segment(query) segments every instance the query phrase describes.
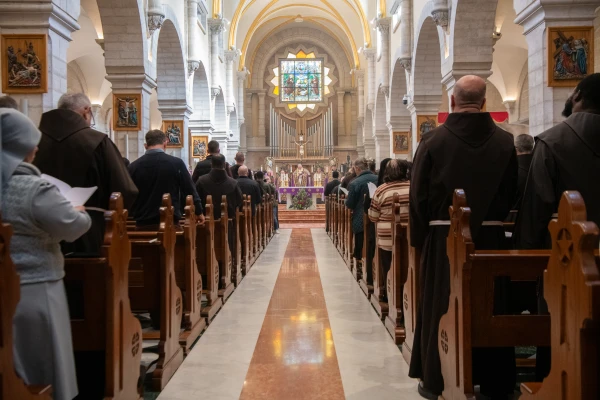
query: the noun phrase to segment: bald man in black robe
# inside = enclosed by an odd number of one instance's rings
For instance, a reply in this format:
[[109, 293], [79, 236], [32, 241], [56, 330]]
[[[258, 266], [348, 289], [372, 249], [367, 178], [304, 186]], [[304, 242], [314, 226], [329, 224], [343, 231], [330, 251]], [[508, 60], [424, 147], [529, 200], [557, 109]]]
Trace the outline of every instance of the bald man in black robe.
[[[600, 171], [600, 72], [589, 76], [580, 82], [566, 102], [563, 114], [568, 119], [536, 137], [536, 144], [526, 186], [515, 229], [515, 245], [521, 249], [548, 249], [552, 247], [548, 228], [549, 222], [558, 211], [558, 206], [562, 193], [567, 190], [579, 191], [584, 199], [588, 219], [600, 226], [600, 186], [597, 181]], [[541, 381], [550, 371], [550, 350], [538, 349], [536, 368], [536, 378]], [[547, 313], [548, 309], [543, 297], [543, 283], [540, 276], [540, 286], [538, 290], [538, 309], [540, 313]]]
[[[489, 113], [481, 112], [485, 102], [485, 81], [475, 76], [465, 76], [456, 83], [451, 101], [452, 112], [445, 124], [424, 135], [416, 153], [412, 172], [410, 195], [410, 219], [411, 245], [421, 250], [422, 255], [420, 268], [421, 292], [409, 376], [420, 379], [419, 392], [423, 398], [437, 399], [444, 387], [438, 348], [438, 329], [440, 318], [448, 309], [450, 287], [449, 266], [446, 244], [450, 221], [449, 210], [455, 189], [464, 189], [471, 211], [471, 229], [476, 249], [499, 249], [505, 246], [505, 233], [501, 223], [507, 216], [514, 202], [517, 189], [518, 165], [512, 135], [496, 126]], [[473, 349], [474, 380], [481, 385], [481, 393], [497, 398], [513, 392], [516, 378], [515, 370], [514, 349], [510, 348]]]

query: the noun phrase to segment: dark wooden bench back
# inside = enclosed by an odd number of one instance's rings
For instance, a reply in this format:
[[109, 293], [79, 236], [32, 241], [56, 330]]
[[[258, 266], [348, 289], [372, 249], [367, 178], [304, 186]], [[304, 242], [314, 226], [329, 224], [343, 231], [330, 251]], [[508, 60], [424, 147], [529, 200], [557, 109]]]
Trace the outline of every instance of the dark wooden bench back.
[[454, 192], [453, 203], [450, 208], [451, 224], [447, 240], [447, 252], [450, 264], [450, 291], [448, 312], [441, 317], [438, 333], [439, 340], [438, 344], [444, 381], [443, 397], [447, 399], [464, 398], [474, 398], [472, 354], [472, 348], [480, 347], [548, 346], [550, 341], [550, 320], [548, 316], [540, 315], [494, 315], [494, 280], [499, 277], [506, 277], [516, 281], [531, 281], [541, 276], [548, 263], [550, 253], [546, 251], [530, 250], [517, 251], [513, 250], [475, 250], [470, 228], [470, 213], [463, 190], [459, 189]]
[[[227, 203], [227, 197], [222, 195], [221, 204], [221, 211], [220, 218], [215, 220], [215, 252], [219, 267], [219, 275], [220, 279], [219, 286], [219, 295], [225, 301], [233, 291], [232, 278], [232, 260], [229, 242], [229, 223]], [[212, 214], [209, 218], [213, 218]]]
[[203, 286], [203, 293], [206, 297], [206, 303], [203, 308], [202, 314], [207, 320], [209, 324], [217, 311], [221, 308], [222, 302], [218, 295], [220, 276], [220, 272], [218, 262], [215, 251], [215, 222], [213, 216], [213, 211], [212, 196], [208, 195], [206, 200], [205, 209], [206, 220], [204, 226], [199, 226], [197, 230], [196, 243], [196, 257], [202, 278]]
[[544, 294], [551, 317], [551, 372], [541, 384], [522, 384], [522, 399], [575, 399], [590, 400], [600, 398], [600, 271], [598, 265], [597, 251], [599, 230], [595, 223], [587, 221], [587, 215], [584, 200], [578, 192], [568, 191], [563, 193], [559, 207], [558, 220], [553, 220], [548, 224], [552, 240], [552, 252], [548, 266], [544, 274]]
[[0, 400], [52, 400], [51, 386], [37, 387], [28, 386], [17, 375], [14, 368], [13, 343], [13, 319], [20, 296], [20, 280], [10, 256], [10, 242], [13, 232], [10, 225], [0, 222], [0, 314], [1, 318], [0, 345]]

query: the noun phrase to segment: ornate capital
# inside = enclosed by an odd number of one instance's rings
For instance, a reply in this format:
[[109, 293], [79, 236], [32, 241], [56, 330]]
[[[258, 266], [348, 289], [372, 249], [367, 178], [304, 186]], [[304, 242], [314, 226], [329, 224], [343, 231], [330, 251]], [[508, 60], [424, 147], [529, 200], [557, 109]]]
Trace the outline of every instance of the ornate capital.
[[221, 94], [221, 88], [219, 87], [212, 87], [211, 90], [211, 99], [215, 100], [214, 99]]
[[365, 49], [363, 52], [365, 56], [368, 60], [373, 60], [374, 62], [376, 55], [376, 49], [371, 48], [369, 49]]
[[376, 26], [378, 30], [383, 34], [381, 35], [388, 35], [389, 33], [390, 28], [392, 19], [388, 17], [386, 18], [377, 18], [376, 22]]
[[233, 62], [236, 58], [238, 54], [238, 51], [236, 50], [225, 50], [224, 52], [225, 60], [228, 62]]
[[447, 9], [443, 10], [436, 10], [432, 11], [432, 17], [437, 26], [441, 27], [445, 31], [447, 31], [448, 27], [449, 19], [449, 13]]
[[191, 77], [194, 73], [199, 67], [200, 66], [200, 62], [195, 60], [188, 60], [187, 64], [188, 68], [188, 77]]
[[165, 15], [157, 14], [148, 14], [148, 27], [150, 35], [151, 36], [152, 36], [154, 32], [162, 27], [165, 17]]
[[389, 96], [389, 86], [380, 86], [379, 89], [379, 91], [387, 97]]
[[249, 74], [249, 72], [245, 69], [242, 71], [237, 71], [237, 76], [238, 82], [242, 82], [246, 80], [246, 79]]
[[225, 26], [224, 21], [221, 17], [216, 19], [210, 19], [208, 20], [209, 30], [210, 28], [212, 34], [215, 35], [221, 33], [224, 29]]
[[355, 75], [357, 79], [364, 79], [365, 72], [364, 70], [356, 69], [354, 70], [353, 71], [354, 76]]
[[400, 64], [404, 69], [410, 73], [412, 68], [412, 60], [409, 56], [409, 58], [402, 58], [399, 60]]

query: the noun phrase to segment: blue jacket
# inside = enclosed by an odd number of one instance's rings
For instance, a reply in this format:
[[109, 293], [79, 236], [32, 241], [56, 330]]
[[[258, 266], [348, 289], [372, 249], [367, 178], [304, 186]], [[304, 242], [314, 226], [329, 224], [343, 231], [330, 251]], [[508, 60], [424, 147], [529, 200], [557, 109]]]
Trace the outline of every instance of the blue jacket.
[[353, 212], [352, 219], [352, 225], [353, 233], [359, 233], [363, 232], [364, 196], [369, 194], [368, 183], [370, 182], [376, 185], [377, 184], [378, 176], [367, 170], [360, 173], [360, 175], [351, 182], [348, 188], [349, 192], [346, 201], [346, 207], [350, 208]]

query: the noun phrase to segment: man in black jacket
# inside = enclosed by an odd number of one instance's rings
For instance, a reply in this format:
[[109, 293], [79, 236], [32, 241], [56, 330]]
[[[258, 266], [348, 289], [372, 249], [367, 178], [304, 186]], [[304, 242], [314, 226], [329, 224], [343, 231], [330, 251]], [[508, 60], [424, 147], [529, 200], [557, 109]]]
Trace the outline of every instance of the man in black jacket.
[[235, 218], [235, 210], [241, 206], [242, 202], [242, 192], [236, 180], [228, 176], [225, 170], [225, 157], [220, 154], [215, 154], [211, 159], [212, 168], [209, 173], [200, 177], [195, 185], [203, 205], [206, 205], [206, 199], [208, 195], [212, 195], [212, 202], [214, 206], [214, 218], [218, 219], [221, 215], [221, 199], [223, 195], [227, 195], [227, 209], [229, 218]]
[[249, 170], [246, 166], [242, 165], [237, 170], [239, 177], [237, 178], [238, 184], [241, 190], [243, 195], [249, 195], [251, 199], [252, 209], [252, 213], [254, 216], [256, 209], [256, 205], [262, 204], [261, 191], [260, 187], [257, 182], [253, 180], [248, 177]]
[[[240, 175], [238, 171], [240, 167], [244, 165], [245, 159], [244, 153], [240, 152], [238, 152], [235, 157], [236, 165], [234, 165], [231, 169], [231, 173], [233, 178], [237, 180]], [[252, 172], [248, 167], [248, 172], [246, 176], [250, 177], [252, 176]]]
[[340, 184], [339, 177], [339, 172], [337, 171], [333, 171], [332, 174], [333, 180], [329, 182], [326, 186], [324, 191], [324, 195], [325, 197], [329, 196], [332, 192], [334, 188]]
[[[211, 164], [213, 156], [220, 154], [220, 147], [219, 143], [215, 140], [211, 140], [207, 146], [207, 150], [208, 156], [202, 161], [197, 164], [193, 172], [192, 178], [193, 182], [197, 183], [198, 179], [202, 176], [206, 175], [210, 172], [212, 167]], [[231, 169], [228, 163], [225, 163], [225, 168], [226, 174], [230, 177], [232, 177]]]
[[139, 191], [139, 195], [134, 205], [132, 214], [137, 226], [157, 226], [160, 222], [160, 210], [163, 194], [170, 193], [174, 210], [174, 217], [176, 224], [181, 219], [184, 210], [186, 197], [191, 194], [194, 198], [195, 212], [199, 217], [199, 222], [204, 223], [203, 209], [200, 199], [186, 166], [182, 160], [165, 153], [168, 141], [166, 134], [159, 130], [151, 130], [146, 134], [145, 155], [130, 164], [128, 168], [131, 176]]
[[517, 200], [512, 210], [518, 210], [520, 206], [525, 189], [527, 178], [533, 157], [532, 153], [534, 146], [534, 138], [527, 134], [520, 134], [515, 139], [515, 146], [517, 154], [517, 159], [519, 167], [518, 174], [518, 185]]

